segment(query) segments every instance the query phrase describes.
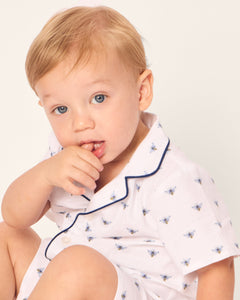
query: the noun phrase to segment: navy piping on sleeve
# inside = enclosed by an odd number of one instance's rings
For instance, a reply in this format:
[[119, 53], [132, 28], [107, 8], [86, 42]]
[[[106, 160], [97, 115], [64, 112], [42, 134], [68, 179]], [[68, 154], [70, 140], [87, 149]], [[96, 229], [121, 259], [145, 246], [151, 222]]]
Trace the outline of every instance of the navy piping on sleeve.
[[[83, 213], [78, 213], [75, 218], [75, 219], [71, 225], [67, 228], [63, 230], [53, 237], [46, 248], [45, 253], [45, 257], [49, 260], [51, 261], [52, 260], [47, 257], [47, 253], [50, 246], [57, 237], [63, 233], [68, 231], [69, 229], [73, 227], [77, 220], [80, 215], [87, 215], [95, 212], [109, 206], [114, 204], [125, 199], [128, 195], [129, 190], [128, 185], [128, 179], [136, 178], [140, 178], [149, 177], [155, 174], [159, 170], [161, 166], [167, 151], [169, 147], [170, 142], [169, 138], [168, 141], [167, 146], [166, 146], [160, 161], [156, 169], [152, 172], [148, 174], [136, 176], [126, 176], [125, 179], [126, 195], [121, 198], [104, 206], [98, 208], [92, 211]], [[90, 201], [87, 197], [83, 195], [83, 197]]]

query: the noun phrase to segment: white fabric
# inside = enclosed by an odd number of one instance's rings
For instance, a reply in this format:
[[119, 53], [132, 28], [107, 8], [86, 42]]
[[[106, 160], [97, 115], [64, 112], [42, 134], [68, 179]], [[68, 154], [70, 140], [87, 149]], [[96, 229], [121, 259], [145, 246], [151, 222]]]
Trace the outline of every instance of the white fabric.
[[[144, 113], [144, 121], [151, 129], [146, 137], [136, 151], [130, 161], [117, 177], [95, 194], [88, 191], [84, 196], [72, 196], [59, 189], [55, 189], [51, 197], [51, 210], [49, 215], [58, 225], [62, 231], [52, 239], [46, 250], [46, 257], [50, 260], [65, 248], [75, 244], [86, 245], [97, 250], [105, 256], [127, 276], [131, 277], [135, 284], [142, 292], [134, 298], [128, 286], [124, 287], [124, 279], [120, 280], [122, 291], [118, 289], [116, 300], [125, 299], [152, 299], [177, 300], [196, 299], [197, 281], [196, 270], [203, 267], [231, 256], [238, 256], [240, 252], [227, 211], [213, 181], [201, 167], [187, 159], [182, 152], [169, 142], [162, 129], [155, 115]], [[62, 150], [56, 140], [50, 146], [50, 155]]]

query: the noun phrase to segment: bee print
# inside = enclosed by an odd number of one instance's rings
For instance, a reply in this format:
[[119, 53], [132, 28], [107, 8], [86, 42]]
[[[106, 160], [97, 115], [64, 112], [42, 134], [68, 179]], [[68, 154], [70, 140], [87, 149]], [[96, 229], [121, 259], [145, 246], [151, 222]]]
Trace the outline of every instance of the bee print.
[[195, 230], [191, 232], [186, 232], [188, 233], [184, 234], [185, 237], [193, 239], [192, 238], [194, 237], [195, 231]]
[[124, 291], [121, 295], [121, 299], [126, 299], [126, 291]]
[[151, 257], [155, 257], [159, 252], [159, 251], [152, 250], [148, 250], [148, 252]]
[[123, 237], [115, 236], [110, 238], [113, 238], [111, 239], [118, 240], [122, 238]]
[[116, 200], [116, 196], [114, 192], [113, 192], [110, 198], [111, 202], [112, 201]]
[[141, 187], [140, 185], [136, 184], [136, 190], [139, 191]]
[[214, 201], [214, 202], [217, 207], [219, 207], [219, 202], [218, 201]]
[[173, 276], [164, 275], [160, 275], [164, 282], [165, 281], [166, 281], [172, 277]]
[[102, 218], [102, 221], [104, 225], [108, 225], [112, 223], [111, 221], [108, 221]]
[[174, 195], [176, 189], [176, 185], [175, 187], [170, 188], [167, 190], [165, 192], [171, 195]]
[[157, 128], [162, 128], [162, 125], [158, 122]]
[[183, 283], [183, 289], [186, 290], [190, 285], [186, 283]]
[[142, 212], [145, 217], [150, 211], [151, 210], [143, 209]]
[[215, 225], [220, 226], [218, 227], [222, 228], [222, 226], [221, 222], [216, 222]]
[[85, 232], [90, 232], [91, 230], [90, 225], [87, 223], [86, 225]]
[[150, 149], [150, 153], [157, 150], [157, 148], [153, 142]]
[[92, 236], [88, 236], [87, 238], [90, 243], [93, 239], [94, 239], [96, 238]]
[[121, 203], [123, 207], [123, 209], [125, 209], [129, 206], [124, 202], [121, 202]]
[[166, 217], [160, 220], [160, 222], [165, 223], [163, 224], [168, 224], [170, 220], [171, 216], [167, 216], [169, 217]]
[[137, 288], [140, 289], [139, 283], [135, 281], [136, 282], [134, 282]]
[[211, 250], [216, 253], [221, 254], [223, 247], [224, 246], [220, 246], [218, 247], [217, 247], [213, 249]]
[[144, 242], [149, 243], [155, 243], [156, 241], [152, 239], [146, 239], [148, 240], [144, 240]]
[[39, 277], [43, 274], [44, 270], [44, 268], [39, 268], [38, 267], [37, 272], [39, 276]]
[[71, 218], [71, 214], [69, 213], [66, 214], [66, 219], [70, 219]]
[[196, 180], [195, 178], [195, 182], [200, 183], [198, 184], [202, 184], [202, 179], [201, 178], [197, 178]]
[[127, 230], [128, 230], [130, 234], [136, 234], [134, 233], [138, 232], [138, 230], [130, 229], [132, 228], [127, 228]]
[[238, 243], [235, 243], [236, 248], [239, 249], [239, 247]]
[[119, 244], [115, 244], [115, 246], [116, 246], [118, 250], [123, 250], [127, 248], [126, 246], [123, 246]]
[[191, 258], [187, 258], [189, 259], [184, 259], [182, 262], [183, 265], [188, 266], [189, 266]]
[[191, 207], [194, 209], [198, 211], [200, 211], [202, 208], [202, 203], [198, 203], [200, 204], [197, 204]]
[[150, 279], [150, 277], [145, 273], [141, 273], [141, 277], [145, 279]]

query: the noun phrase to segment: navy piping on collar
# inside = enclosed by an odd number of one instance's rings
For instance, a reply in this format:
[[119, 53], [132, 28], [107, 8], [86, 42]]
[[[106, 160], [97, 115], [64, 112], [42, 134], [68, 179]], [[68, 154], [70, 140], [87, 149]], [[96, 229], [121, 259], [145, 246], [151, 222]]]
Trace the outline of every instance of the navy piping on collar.
[[[136, 178], [140, 178], [149, 177], [155, 174], [160, 168], [165, 157], [167, 151], [169, 147], [170, 142], [169, 138], [168, 141], [167, 146], [166, 146], [160, 161], [158, 167], [151, 173], [143, 175], [135, 176], [126, 176], [125, 179], [126, 195], [121, 198], [113, 202], [107, 204], [92, 211], [83, 213], [78, 213], [75, 218], [75, 219], [71, 225], [67, 228], [63, 230], [54, 236], [51, 240], [46, 248], [45, 253], [45, 257], [50, 261], [52, 260], [47, 257], [47, 253], [50, 246], [57, 237], [63, 233], [66, 232], [73, 227], [77, 220], [80, 215], [87, 215], [95, 212], [109, 206], [114, 204], [123, 200], [127, 197], [129, 192], [128, 183], [128, 179]], [[83, 195], [84, 197], [85, 198], [90, 201], [87, 197]]]

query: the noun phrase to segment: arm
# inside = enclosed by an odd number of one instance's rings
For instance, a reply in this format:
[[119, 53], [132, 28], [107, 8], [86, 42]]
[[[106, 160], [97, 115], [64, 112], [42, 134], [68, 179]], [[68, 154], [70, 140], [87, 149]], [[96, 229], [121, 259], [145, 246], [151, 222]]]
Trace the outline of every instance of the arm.
[[99, 178], [99, 173], [103, 168], [99, 159], [91, 152], [83, 148], [76, 146], [72, 146], [65, 149], [56, 155], [40, 163], [15, 180], [8, 188], [4, 196], [2, 204], [2, 214], [6, 223], [11, 226], [21, 228], [26, 228], [37, 222], [48, 209], [49, 207], [49, 196], [54, 186], [60, 187], [64, 189], [68, 192], [75, 195], [79, 195], [83, 193], [84, 189], [75, 185], [74, 182], [78, 182], [91, 189], [96, 187], [95, 181]]
[[234, 265], [233, 258], [232, 257], [210, 265], [206, 267], [199, 270], [198, 273], [198, 283], [197, 300], [233, 300], [234, 286]]

